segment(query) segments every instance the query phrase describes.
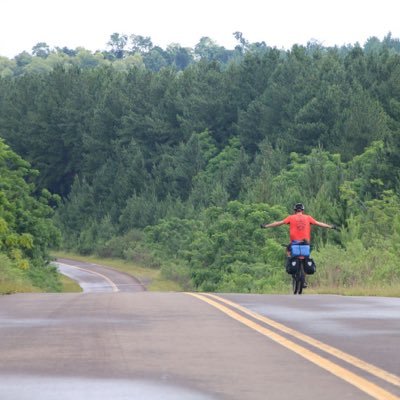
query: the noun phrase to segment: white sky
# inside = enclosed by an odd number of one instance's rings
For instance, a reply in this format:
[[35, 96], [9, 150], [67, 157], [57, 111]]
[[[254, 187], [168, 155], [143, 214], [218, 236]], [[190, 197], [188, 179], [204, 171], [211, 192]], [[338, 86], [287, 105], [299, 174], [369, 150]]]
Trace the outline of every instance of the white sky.
[[151, 37], [153, 44], [166, 48], [168, 44], [175, 43], [194, 48], [202, 36], [207, 36], [226, 48], [233, 48], [237, 43], [232, 33], [239, 30], [249, 42], [265, 41], [267, 45], [290, 49], [294, 43], [305, 44], [311, 39], [317, 40], [326, 46], [360, 43], [362, 46], [369, 37], [376, 36], [381, 40], [390, 31], [395, 38], [400, 38], [400, 0], [226, 0], [70, 0], [0, 0], [0, 55], [11, 58], [25, 50], [29, 52], [36, 43], [45, 42], [51, 47], [83, 47], [92, 51], [106, 49], [111, 34], [115, 32], [129, 35], [133, 34]]

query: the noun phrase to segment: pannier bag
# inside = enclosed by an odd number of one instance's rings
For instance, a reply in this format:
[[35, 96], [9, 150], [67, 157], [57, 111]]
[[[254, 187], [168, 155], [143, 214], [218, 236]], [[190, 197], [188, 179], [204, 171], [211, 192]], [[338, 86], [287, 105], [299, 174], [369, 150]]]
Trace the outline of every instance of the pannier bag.
[[304, 264], [304, 271], [307, 275], [311, 275], [315, 273], [316, 271], [316, 266], [314, 260], [310, 258], [306, 258]]
[[287, 258], [286, 267], [286, 271], [287, 273], [292, 275], [292, 274], [296, 273], [297, 269], [297, 265], [299, 261], [299, 260], [294, 257], [289, 257]]

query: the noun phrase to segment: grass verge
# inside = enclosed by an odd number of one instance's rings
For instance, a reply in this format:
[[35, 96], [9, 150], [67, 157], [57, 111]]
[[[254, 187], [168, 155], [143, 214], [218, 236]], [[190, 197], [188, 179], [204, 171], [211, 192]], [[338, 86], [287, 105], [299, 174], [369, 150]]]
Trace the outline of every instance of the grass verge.
[[136, 278], [150, 291], [183, 291], [183, 288], [177, 283], [166, 279], [161, 276], [160, 270], [156, 269], [142, 267], [130, 262], [120, 259], [102, 258], [94, 256], [82, 256], [74, 253], [54, 251], [50, 254], [55, 258], [62, 258], [73, 259], [79, 261], [88, 262], [111, 267], [117, 270], [128, 274]]
[[0, 295], [5, 294], [21, 293], [42, 292], [39, 288], [34, 286], [32, 282], [27, 275], [26, 271], [16, 267], [6, 255], [0, 253]]
[[366, 296], [389, 297], [400, 297], [400, 285], [392, 284], [394, 285], [372, 286], [368, 286], [362, 287], [358, 286], [350, 287], [332, 287], [324, 286], [312, 287], [312, 285], [307, 289], [307, 293], [312, 294], [332, 294], [348, 296]]
[[64, 275], [60, 274], [60, 279], [62, 286], [62, 291], [63, 293], [78, 292], [82, 292], [82, 288], [77, 284], [77, 282], [71, 279]]

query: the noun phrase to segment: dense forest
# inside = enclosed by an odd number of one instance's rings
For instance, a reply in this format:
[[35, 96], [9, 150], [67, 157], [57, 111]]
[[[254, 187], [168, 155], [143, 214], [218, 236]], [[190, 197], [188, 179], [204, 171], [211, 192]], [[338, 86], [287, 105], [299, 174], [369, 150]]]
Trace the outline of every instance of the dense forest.
[[363, 284], [396, 285], [400, 283], [399, 245], [400, 221], [398, 210], [400, 190], [400, 41], [388, 34], [382, 41], [372, 36], [363, 46], [325, 47], [315, 42], [285, 50], [259, 43], [249, 43], [240, 32], [235, 32], [238, 46], [228, 51], [206, 36], [192, 49], [173, 44], [165, 50], [153, 45], [150, 38], [134, 35], [112, 34], [106, 51], [92, 53], [84, 49], [51, 49], [44, 43], [38, 43], [30, 53], [23, 52], [11, 60], [0, 56], [0, 253], [7, 267], [23, 271], [30, 279], [55, 274], [48, 264], [50, 248], [56, 246], [81, 253], [123, 258], [151, 268], [160, 268], [165, 276], [179, 282], [183, 288], [210, 291], [269, 292], [287, 285], [282, 244], [288, 241], [287, 226], [266, 231], [259, 229], [260, 223], [281, 219], [290, 213], [294, 203], [301, 201], [316, 219], [341, 226], [339, 233], [318, 228], [313, 231], [314, 253], [318, 272], [313, 278], [316, 285], [347, 286]]

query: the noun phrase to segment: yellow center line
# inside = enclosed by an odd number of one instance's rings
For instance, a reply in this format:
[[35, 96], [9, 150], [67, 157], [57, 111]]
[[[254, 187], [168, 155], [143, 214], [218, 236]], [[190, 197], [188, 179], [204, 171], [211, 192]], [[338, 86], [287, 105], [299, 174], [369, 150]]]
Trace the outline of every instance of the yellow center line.
[[236, 303], [215, 295], [206, 293], [206, 295], [225, 303], [258, 320], [263, 322], [275, 328], [307, 343], [351, 364], [396, 386], [400, 386], [400, 377], [397, 376], [344, 352], [332, 346], [330, 346], [286, 326], [250, 310]]
[[354, 386], [378, 400], [400, 400], [400, 398], [375, 384], [336, 364], [301, 346], [241, 315], [229, 308], [201, 294], [195, 293], [186, 293], [201, 300], [211, 305], [236, 320], [256, 331], [313, 363]]
[[91, 274], [97, 275], [101, 277], [107, 281], [110, 285], [112, 287], [112, 291], [114, 292], [118, 292], [119, 290], [116, 284], [109, 278], [101, 273], [90, 270], [75, 266], [73, 266], [66, 264], [62, 263], [58, 263], [58, 264], [66, 266], [72, 268], [80, 270], [87, 272]]

